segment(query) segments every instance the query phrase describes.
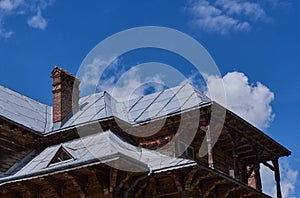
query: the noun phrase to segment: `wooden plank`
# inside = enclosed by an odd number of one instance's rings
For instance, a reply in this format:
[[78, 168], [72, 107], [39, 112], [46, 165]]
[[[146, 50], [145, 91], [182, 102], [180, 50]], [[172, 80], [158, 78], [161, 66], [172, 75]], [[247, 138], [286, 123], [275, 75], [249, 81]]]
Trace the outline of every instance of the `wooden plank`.
[[22, 151], [29, 149], [27, 148], [22, 146], [14, 143], [15, 142], [4, 140], [6, 139], [1, 139], [0, 137], [0, 147], [5, 150], [7, 150], [13, 152], [19, 153], [20, 152], [24, 152]]

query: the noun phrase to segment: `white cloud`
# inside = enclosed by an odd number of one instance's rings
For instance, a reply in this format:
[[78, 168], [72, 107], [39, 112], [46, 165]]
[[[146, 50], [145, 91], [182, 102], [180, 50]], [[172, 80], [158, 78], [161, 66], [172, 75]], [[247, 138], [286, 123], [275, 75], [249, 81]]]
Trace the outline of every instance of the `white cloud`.
[[[209, 32], [213, 32], [221, 34], [227, 34], [233, 32], [243, 32], [251, 30], [255, 22], [259, 21], [264, 22], [269, 21], [269, 17], [267, 15], [265, 11], [265, 7], [261, 3], [261, 1], [257, 1], [235, 0], [218, 0], [214, 1], [210, 0], [189, 0], [185, 9], [191, 14], [192, 18], [191, 22], [195, 27], [199, 28], [204, 31]], [[264, 4], [266, 6], [272, 3]]]
[[[261, 165], [260, 168], [261, 168], [260, 170], [262, 182], [263, 192], [273, 197], [277, 197], [276, 188], [276, 186], [274, 172], [269, 169], [269, 168], [264, 165]], [[268, 163], [272, 164], [269, 162], [268, 162]]]
[[[296, 198], [295, 194], [294, 196], [295, 186], [297, 181], [298, 171], [292, 169], [288, 160], [286, 159], [282, 159], [284, 160], [280, 160], [280, 165], [281, 185], [282, 197], [285, 198]], [[263, 165], [261, 165], [261, 174], [262, 180], [263, 192], [273, 197], [277, 196], [275, 179], [274, 174], [270, 169]]]
[[0, 37], [2, 37], [6, 39], [12, 36], [13, 34], [13, 32], [12, 31], [8, 31], [4, 28], [1, 26], [1, 19], [0, 21]]
[[0, 9], [5, 10], [12, 10], [13, 9], [13, 5], [11, 1], [9, 0], [3, 0], [1, 1], [0, 2]]
[[22, 0], [1, 0], [0, 3], [0, 9], [2, 12], [15, 10], [17, 8], [23, 4], [25, 2]]
[[[275, 115], [272, 111], [271, 103], [274, 99], [274, 93], [267, 87], [258, 81], [254, 84], [250, 84], [246, 75], [239, 72], [229, 72], [222, 78], [224, 85], [227, 100], [227, 104], [222, 104], [230, 110], [234, 112], [254, 125], [260, 128], [268, 128], [269, 124], [273, 119]], [[218, 95], [220, 87], [215, 87], [214, 85], [221, 80], [219, 77], [211, 76], [205, 76], [208, 85], [211, 89], [207, 94], [216, 98], [211, 98], [218, 102], [220, 97]]]
[[29, 26], [30, 26], [37, 29], [45, 30], [45, 29], [47, 26], [47, 22], [45, 18], [43, 18], [42, 14], [41, 16], [41, 12], [42, 11], [38, 10], [37, 14], [33, 16], [29, 19], [28, 20], [27, 22]]
[[257, 3], [250, 2], [246, 1], [226, 0], [217, 0], [216, 3], [216, 5], [221, 7], [221, 8], [226, 14], [231, 15], [236, 15], [248, 17], [249, 20], [257, 21], [258, 20], [266, 20], [267, 18], [267, 16], [263, 8]]
[[223, 11], [212, 4], [208, 1], [204, 0], [199, 0], [201, 1], [192, 1], [187, 8], [188, 11], [192, 14], [193, 18], [192, 23], [197, 27], [206, 31], [211, 32], [217, 32], [222, 34], [226, 34], [231, 31], [247, 31], [251, 29], [250, 23], [246, 22], [240, 21], [223, 13]]
[[[99, 82], [101, 76], [104, 71], [102, 71], [110, 65], [110, 64], [115, 65], [119, 64], [118, 63], [118, 59], [117, 59], [114, 57], [113, 57], [106, 59], [102, 57], [97, 57], [92, 60], [92, 63], [88, 64], [82, 68], [82, 74], [78, 74], [81, 76], [81, 86], [83, 86], [83, 88], [87, 88], [89, 86], [97, 86]], [[111, 76], [111, 78], [116, 78], [113, 76]]]
[[22, 17], [26, 17], [30, 16], [27, 22], [30, 27], [44, 30], [47, 26], [47, 21], [46, 19], [42, 17], [42, 12], [48, 7], [54, 4], [54, 0], [0, 0], [0, 37], [4, 38], [8, 38], [12, 36], [14, 32], [12, 30], [8, 30], [5, 24], [8, 21], [10, 17], [17, 16]]
[[139, 69], [135, 67], [134, 67], [127, 71], [123, 70], [116, 76], [109, 78], [109, 80], [105, 80], [101, 85], [101, 90], [105, 90], [107, 91], [115, 98], [119, 101], [127, 101], [131, 99], [135, 98], [139, 96], [145, 95], [145, 92], [151, 87], [155, 93], [156, 92], [160, 91], [164, 88], [163, 85], [164, 84], [161, 76], [159, 75], [149, 76], [145, 77], [141, 75]]
[[295, 189], [295, 185], [297, 181], [298, 171], [292, 169], [290, 166], [289, 162], [286, 160], [282, 161], [281, 160], [280, 166], [281, 164], [281, 175], [282, 179], [281, 180], [281, 184], [282, 194], [284, 198], [292, 197], [296, 197], [294, 196], [293, 196]]
[[153, 74], [144, 75], [148, 72], [144, 72], [140, 71], [144, 68], [140, 68], [139, 65], [135, 66], [130, 69], [125, 69], [125, 67], [119, 59], [114, 57], [110, 58], [96, 57], [98, 58], [94, 58], [91, 64], [87, 64], [85, 67], [81, 68], [77, 75], [81, 79], [80, 90], [83, 96], [94, 93], [98, 91], [106, 91], [112, 95], [116, 99], [120, 101], [125, 101], [144, 95], [146, 91], [150, 89], [155, 92], [164, 89], [164, 83], [162, 79], [163, 78], [162, 74], [158, 74], [152, 75]]

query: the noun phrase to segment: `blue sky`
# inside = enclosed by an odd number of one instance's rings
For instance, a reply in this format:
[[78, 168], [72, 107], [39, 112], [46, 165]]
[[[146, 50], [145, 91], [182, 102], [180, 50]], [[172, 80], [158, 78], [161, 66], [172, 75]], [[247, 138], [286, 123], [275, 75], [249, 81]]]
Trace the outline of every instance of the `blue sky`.
[[[299, 14], [300, 2], [291, 0], [262, 0], [258, 1], [228, 0], [163, 1], [159, 0], [147, 1], [93, 1], [83, 2], [79, 1], [41, 0], [0, 0], [0, 57], [1, 73], [0, 84], [10, 88], [47, 104], [51, 104], [51, 85], [50, 72], [55, 64], [75, 74], [87, 53], [98, 43], [107, 37], [120, 31], [139, 26], [163, 26], [173, 28], [188, 34], [200, 42], [209, 52], [217, 64], [229, 90], [232, 101], [242, 100], [240, 108], [235, 107], [241, 114], [245, 113], [242, 108], [246, 105], [262, 107], [254, 111], [259, 118], [248, 117], [256, 123], [269, 135], [292, 151], [292, 156], [283, 161], [285, 182], [296, 187], [288, 192], [288, 197], [300, 197], [300, 187], [299, 180], [293, 179], [300, 167], [300, 149], [298, 127], [299, 110], [298, 103], [300, 99], [299, 86], [300, 40]], [[135, 64], [150, 61], [164, 62], [170, 64], [176, 64], [186, 73], [190, 72], [186, 63], [170, 54], [144, 50], [146, 51], [132, 53], [119, 59], [121, 65]], [[233, 86], [247, 89], [240, 92], [234, 92]], [[263, 101], [258, 105], [258, 99], [255, 101], [254, 92]]]

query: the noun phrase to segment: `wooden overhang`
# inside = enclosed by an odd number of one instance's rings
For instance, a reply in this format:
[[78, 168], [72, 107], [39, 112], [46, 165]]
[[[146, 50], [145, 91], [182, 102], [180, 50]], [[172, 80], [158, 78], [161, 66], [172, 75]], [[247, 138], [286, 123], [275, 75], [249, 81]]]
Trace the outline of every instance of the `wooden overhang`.
[[86, 197], [90, 198], [97, 197], [154, 197], [158, 198], [169, 197], [214, 197], [223, 198], [238, 197], [261, 198], [266, 197], [270, 197], [216, 170], [211, 169], [203, 165], [199, 164], [195, 166], [178, 169], [174, 170], [170, 168], [163, 170], [158, 170], [151, 172], [127, 172], [115, 169], [110, 167], [105, 164], [96, 164], [98, 165], [85, 166], [53, 172], [34, 175], [30, 175], [12, 180], [1, 186], [0, 197], [6, 198], [25, 197], [41, 197], [45, 198], [50, 197]]
[[0, 117], [0, 172], [6, 172], [10, 168], [16, 163], [21, 161], [26, 156], [36, 148], [38, 147], [41, 139], [42, 135], [30, 129], [16, 123], [3, 117]]
[[[234, 144], [236, 144], [236, 151], [239, 155], [239, 159], [243, 161], [253, 161], [259, 151], [259, 153], [261, 162], [265, 162], [285, 156], [289, 156], [291, 152], [270, 137], [265, 134], [260, 130], [231, 111], [226, 109], [217, 103], [214, 103], [214, 108], [224, 110], [225, 114], [225, 119], [220, 136], [217, 141], [215, 146], [221, 148], [221, 150], [226, 152], [232, 155]], [[182, 124], [181, 116], [185, 113], [184, 117], [190, 120], [184, 120], [186, 129], [189, 130], [188, 125], [195, 120], [199, 122], [199, 128], [194, 140], [197, 141], [202, 142], [206, 134], [206, 132], [202, 130], [202, 127], [206, 127], [210, 123], [211, 111], [211, 105], [207, 105], [196, 109], [192, 109], [185, 112], [167, 116], [158, 119], [146, 121], [135, 125], [131, 125], [125, 122], [119, 121], [117, 122], [122, 124], [122, 128], [126, 128], [127, 132], [130, 131], [130, 134], [137, 134], [131, 136], [143, 146], [152, 141], [155, 146], [159, 146], [158, 138], [164, 139], [163, 138], [169, 135], [174, 136], [179, 125]], [[155, 135], [138, 137], [141, 132], [141, 129], [147, 129], [150, 134], [154, 131], [158, 131]], [[162, 119], [165, 122], [162, 128], [160, 123]], [[193, 118], [193, 115], [200, 115], [200, 118]], [[170, 138], [166, 138], [165, 143], [169, 142]], [[199, 111], [200, 114], [192, 112]], [[158, 130], [160, 126], [162, 130]], [[212, 129], [211, 133], [215, 132]], [[218, 121], [218, 118], [214, 119]], [[121, 132], [121, 129], [117, 130]], [[213, 129], [213, 126], [210, 127]], [[145, 126], [149, 125], [149, 127]]]
[[[242, 150], [246, 153], [245, 144], [248, 143], [251, 148], [254, 152], [251, 153], [254, 154], [258, 152], [262, 152], [261, 161], [271, 161], [272, 159], [291, 155], [291, 151], [290, 151], [284, 147], [267, 135], [260, 130], [232, 112], [227, 110], [225, 122], [224, 127], [230, 134], [234, 133], [238, 136], [243, 137], [245, 141], [240, 143], [240, 147], [244, 147]], [[247, 156], [243, 155], [242, 158]]]

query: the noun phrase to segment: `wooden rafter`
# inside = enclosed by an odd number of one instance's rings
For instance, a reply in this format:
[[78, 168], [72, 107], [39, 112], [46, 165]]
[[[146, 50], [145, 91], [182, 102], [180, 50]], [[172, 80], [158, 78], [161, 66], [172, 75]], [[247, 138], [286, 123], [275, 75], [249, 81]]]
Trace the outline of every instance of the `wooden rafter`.
[[193, 168], [192, 170], [188, 172], [186, 182], [185, 180], [185, 184], [184, 187], [186, 191], [190, 190], [192, 182], [195, 176], [195, 173], [196, 175], [198, 169], [197, 168]]
[[116, 187], [117, 192], [118, 191], [121, 190], [126, 183], [130, 180], [133, 174], [134, 173], [127, 172], [129, 173], [124, 174], [126, 175], [120, 179], [120, 181]]
[[145, 197], [145, 193], [148, 185], [149, 185], [149, 177], [145, 178], [144, 180], [139, 182], [140, 184], [141, 185], [137, 186], [138, 189], [136, 194], [135, 197]]
[[173, 180], [176, 186], [177, 190], [177, 192], [182, 192], [183, 190], [182, 182], [179, 180], [181, 180], [179, 175], [177, 174], [175, 173], [177, 172], [173, 172], [170, 176]]
[[228, 180], [221, 178], [215, 178], [208, 182], [204, 182], [201, 186], [201, 192], [203, 193], [203, 197], [208, 197], [213, 191], [216, 186], [221, 184], [228, 183]]
[[40, 193], [41, 188], [42, 189], [40, 185], [37, 184], [30, 181], [25, 181], [27, 182], [23, 182], [22, 185], [23, 186], [24, 186], [26, 190], [29, 195], [34, 197], [38, 197]]
[[270, 170], [275, 171], [275, 170], [274, 166], [273, 166], [267, 162], [263, 162], [264, 165], [270, 169]]
[[7, 150], [11, 152], [17, 152], [15, 153], [24, 152], [24, 150], [27, 150], [28, 148], [22, 146], [17, 144], [13, 141], [9, 141], [4, 139], [5, 138], [0, 138], [0, 147], [3, 149]]
[[229, 194], [233, 191], [240, 190], [241, 188], [240, 186], [232, 183], [231, 184], [227, 184], [218, 186], [217, 197], [220, 198], [225, 197], [223, 198], [228, 197]]
[[85, 197], [87, 193], [87, 189], [89, 184], [88, 179], [89, 178], [85, 175], [74, 171], [72, 172], [68, 172], [67, 174], [73, 184], [78, 187], [80, 194], [81, 197]]
[[88, 170], [92, 172], [95, 176], [98, 183], [98, 186], [102, 189], [105, 196], [108, 196], [110, 192], [109, 191], [109, 182], [108, 184], [109, 175], [107, 173], [107, 169], [100, 169], [96, 166], [92, 167], [89, 167]]
[[64, 182], [62, 180], [55, 178], [57, 177], [52, 176], [48, 176], [44, 179], [45, 181], [48, 185], [46, 186], [50, 187], [50, 189], [54, 192], [55, 196], [60, 197], [58, 198], [63, 197], [64, 187]]
[[154, 196], [158, 195], [157, 188], [157, 182], [155, 177], [151, 176], [149, 180], [148, 189], [146, 190], [150, 193], [147, 193], [151, 195], [149, 196]]
[[207, 172], [201, 173], [200, 174], [198, 170], [199, 175], [198, 173], [197, 176], [193, 182], [192, 183], [191, 189], [192, 191], [197, 189], [198, 187], [199, 189], [199, 184], [201, 180], [208, 178], [211, 178], [216, 177], [212, 174]]

